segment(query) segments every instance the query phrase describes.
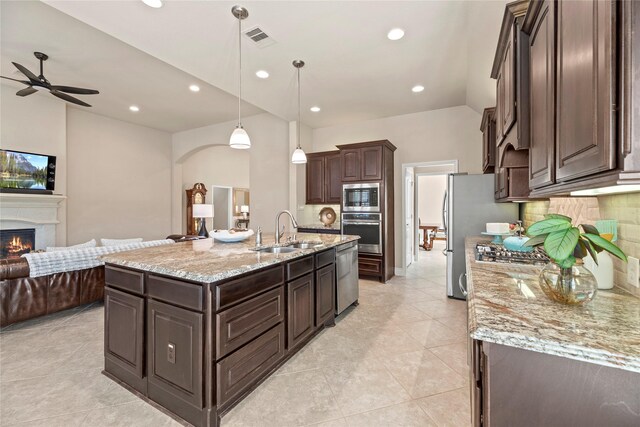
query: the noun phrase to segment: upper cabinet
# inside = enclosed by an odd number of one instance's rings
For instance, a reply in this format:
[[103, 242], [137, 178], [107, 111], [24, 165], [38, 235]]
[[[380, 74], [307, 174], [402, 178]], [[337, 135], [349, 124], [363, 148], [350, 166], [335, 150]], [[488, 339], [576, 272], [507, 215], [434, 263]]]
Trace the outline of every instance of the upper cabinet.
[[593, 1], [537, 0], [531, 2], [522, 29], [529, 36], [530, 54], [530, 122], [531, 134], [529, 155], [530, 165], [529, 184], [535, 197], [568, 194], [575, 191], [614, 187], [619, 191], [621, 184], [640, 184], [640, 114], [640, 58], [634, 54], [640, 47], [640, 2], [604, 0]]
[[342, 182], [355, 182], [360, 181], [360, 166], [361, 160], [360, 149], [346, 149], [340, 150], [341, 162], [341, 178]]
[[497, 145], [510, 144], [517, 150], [529, 148], [529, 131], [528, 120], [522, 120], [528, 118], [528, 98], [529, 92], [528, 69], [529, 51], [528, 36], [522, 32], [522, 25], [529, 0], [520, 0], [507, 4], [504, 15], [496, 53], [493, 64], [491, 77], [496, 79], [496, 141]]
[[496, 150], [496, 132], [495, 107], [490, 108], [485, 108], [483, 115], [480, 129], [483, 135], [482, 149], [483, 153], [482, 164], [483, 173], [494, 173]]
[[337, 150], [332, 152], [307, 153], [306, 176], [306, 204], [339, 204], [341, 195], [341, 179], [340, 154]]
[[389, 141], [384, 140], [380, 141], [373, 141], [364, 143], [352, 144], [337, 146], [340, 150], [341, 160], [342, 182], [379, 181], [383, 179], [384, 155], [384, 147], [386, 146], [393, 151], [395, 148]]

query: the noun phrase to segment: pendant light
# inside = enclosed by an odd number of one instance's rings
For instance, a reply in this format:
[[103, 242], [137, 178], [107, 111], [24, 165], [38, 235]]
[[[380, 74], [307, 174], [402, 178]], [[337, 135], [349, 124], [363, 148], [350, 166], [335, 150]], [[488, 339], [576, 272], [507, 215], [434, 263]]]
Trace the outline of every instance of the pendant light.
[[293, 60], [293, 65], [297, 70], [297, 87], [298, 97], [297, 101], [298, 107], [297, 135], [297, 146], [292, 155], [291, 160], [293, 164], [307, 164], [307, 158], [305, 153], [302, 149], [300, 145], [300, 129], [301, 125], [300, 118], [300, 108], [301, 110], [300, 101], [300, 69], [306, 64], [301, 60]]
[[241, 36], [241, 22], [248, 17], [248, 12], [246, 8], [237, 5], [232, 8], [232, 13], [238, 20], [238, 30], [239, 52], [239, 72], [238, 107], [238, 123], [229, 140], [229, 147], [236, 149], [249, 149], [251, 146], [251, 142], [247, 133], [244, 129], [241, 122], [241, 106], [242, 84], [242, 59]]

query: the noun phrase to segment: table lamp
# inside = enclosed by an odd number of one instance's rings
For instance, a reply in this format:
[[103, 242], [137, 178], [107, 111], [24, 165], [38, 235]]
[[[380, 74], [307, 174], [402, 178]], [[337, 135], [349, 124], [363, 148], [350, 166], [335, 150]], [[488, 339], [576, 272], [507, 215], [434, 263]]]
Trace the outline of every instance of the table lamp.
[[198, 236], [208, 237], [208, 232], [206, 228], [206, 218], [214, 218], [214, 212], [213, 205], [209, 204], [193, 204], [193, 217], [200, 219], [200, 225], [198, 233]]
[[241, 212], [244, 219], [247, 219], [249, 211], [249, 206], [247, 205], [242, 205], [241, 208]]

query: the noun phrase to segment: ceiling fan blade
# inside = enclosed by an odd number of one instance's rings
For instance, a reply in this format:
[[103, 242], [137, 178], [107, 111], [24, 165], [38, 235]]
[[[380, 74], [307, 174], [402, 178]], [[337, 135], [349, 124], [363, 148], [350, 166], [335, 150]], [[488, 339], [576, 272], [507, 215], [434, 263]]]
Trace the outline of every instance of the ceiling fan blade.
[[83, 106], [90, 107], [91, 107], [91, 105], [71, 96], [56, 90], [51, 90], [51, 94], [59, 98], [72, 103]]
[[36, 82], [40, 82], [37, 76], [30, 71], [25, 67], [15, 62], [11, 63], [21, 72], [31, 80]]
[[0, 76], [0, 78], [2, 78], [18, 82], [28, 85], [31, 85], [31, 83], [27, 81], [15, 79], [13, 78], [2, 76]]
[[21, 96], [23, 97], [31, 94], [37, 92], [37, 90], [32, 87], [28, 87], [21, 90], [19, 90], [16, 94], [17, 96]]
[[62, 92], [76, 94], [82, 94], [86, 95], [95, 94], [99, 94], [99, 90], [88, 89], [73, 87], [57, 85], [52, 85], [50, 89], [55, 90]]

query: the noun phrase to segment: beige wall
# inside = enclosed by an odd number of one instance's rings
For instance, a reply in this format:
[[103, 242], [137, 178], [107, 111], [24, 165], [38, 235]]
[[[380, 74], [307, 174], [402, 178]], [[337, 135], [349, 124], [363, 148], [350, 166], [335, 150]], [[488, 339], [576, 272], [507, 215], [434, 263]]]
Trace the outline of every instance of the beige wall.
[[70, 107], [67, 113], [68, 192], [68, 244], [75, 244], [95, 238], [126, 238], [141, 237], [147, 240], [164, 238], [170, 233], [171, 205], [171, 135], [165, 132], [127, 123]]
[[[525, 203], [524, 214], [525, 227], [544, 218], [545, 213], [561, 213], [572, 217], [575, 223], [592, 223], [598, 219], [616, 219], [618, 223], [618, 240], [616, 244], [629, 256], [640, 258], [640, 193], [632, 193], [606, 196], [578, 198], [554, 198], [549, 201]], [[616, 285], [623, 288], [640, 297], [640, 289], [626, 284], [626, 264], [613, 256], [614, 261], [615, 275], [614, 279]]]
[[[186, 194], [184, 190], [193, 188], [194, 184], [200, 182], [204, 183], [208, 191], [206, 198], [207, 203], [212, 203], [212, 189], [213, 185], [220, 186], [246, 188], [250, 188], [250, 153], [246, 150], [238, 150], [225, 146], [210, 146], [191, 155], [182, 163], [182, 200], [183, 218], [186, 218]], [[213, 222], [210, 218], [206, 223], [209, 230], [213, 230]]]
[[417, 177], [418, 187], [417, 186], [418, 198], [418, 217], [422, 224], [437, 224], [442, 225], [442, 203], [447, 184], [447, 180], [446, 175], [425, 175]]
[[[270, 114], [266, 113], [244, 118], [243, 124], [251, 138], [252, 146], [249, 151], [250, 159], [249, 169], [251, 198], [251, 224], [253, 228], [260, 226], [267, 232], [272, 232], [276, 212], [290, 207], [289, 193], [290, 183], [289, 123]], [[173, 134], [172, 139], [173, 160], [172, 209], [172, 229], [176, 232], [183, 232], [185, 226], [182, 207], [183, 199], [182, 179], [185, 160], [194, 153], [213, 145], [227, 145], [230, 135], [236, 124], [235, 120], [218, 124]]]
[[[27, 97], [19, 97], [14, 94], [20, 88], [0, 84], [0, 148], [13, 150], [31, 152], [56, 156], [56, 181], [54, 193], [67, 196], [66, 114], [66, 106], [64, 102], [55, 98], [48, 94], [33, 94]], [[65, 247], [67, 238], [66, 231], [67, 202], [62, 202], [58, 213], [59, 223], [56, 228], [56, 245]]]
[[[394, 164], [395, 204], [395, 242], [402, 242], [402, 164], [443, 160], [459, 160], [459, 172], [481, 173], [481, 133], [479, 129], [481, 116], [466, 105], [450, 108], [423, 112], [360, 122], [332, 127], [313, 129], [313, 151], [323, 151], [335, 149], [335, 145], [383, 139], [387, 139], [397, 147]], [[395, 263], [396, 267], [402, 267], [404, 244], [396, 243]]]

